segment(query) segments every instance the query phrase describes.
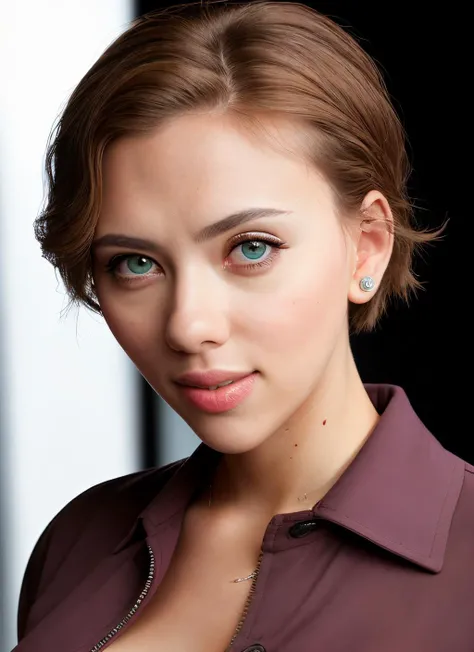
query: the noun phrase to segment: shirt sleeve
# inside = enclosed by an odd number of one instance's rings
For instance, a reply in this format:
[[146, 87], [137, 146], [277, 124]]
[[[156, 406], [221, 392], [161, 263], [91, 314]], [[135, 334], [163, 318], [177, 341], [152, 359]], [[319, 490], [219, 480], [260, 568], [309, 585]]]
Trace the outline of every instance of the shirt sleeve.
[[107, 487], [113, 484], [115, 480], [109, 480], [89, 488], [74, 498], [57, 513], [43, 531], [36, 543], [30, 556], [23, 576], [19, 600], [17, 616], [17, 630], [18, 642], [28, 634], [30, 629], [29, 616], [32, 608], [53, 577], [61, 563], [63, 556], [71, 547], [93, 511], [94, 507], [98, 509], [101, 503], [101, 497]]
[[17, 629], [18, 641], [25, 637], [28, 632], [27, 628], [28, 616], [30, 610], [36, 599], [41, 580], [45, 559], [57, 517], [55, 517], [44, 530], [37, 541], [29, 558], [23, 578], [20, 593], [17, 620]]

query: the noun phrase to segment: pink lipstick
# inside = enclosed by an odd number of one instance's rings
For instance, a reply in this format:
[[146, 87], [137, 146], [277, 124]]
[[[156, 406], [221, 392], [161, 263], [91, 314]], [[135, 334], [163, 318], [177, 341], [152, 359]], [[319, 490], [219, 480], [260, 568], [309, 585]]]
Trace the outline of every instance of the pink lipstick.
[[[241, 404], [252, 392], [258, 372], [253, 372], [245, 375], [241, 373], [223, 372], [212, 372], [185, 374], [176, 381], [180, 390], [189, 402], [198, 408], [206, 412], [215, 414], [230, 410]], [[215, 387], [223, 383], [229, 383], [219, 387]], [[199, 385], [198, 387], [189, 385]]]

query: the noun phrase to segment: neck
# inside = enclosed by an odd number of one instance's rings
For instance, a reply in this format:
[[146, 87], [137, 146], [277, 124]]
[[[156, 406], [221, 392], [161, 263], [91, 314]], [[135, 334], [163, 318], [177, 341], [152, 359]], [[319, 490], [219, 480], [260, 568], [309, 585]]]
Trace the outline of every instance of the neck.
[[255, 449], [241, 454], [223, 455], [213, 481], [213, 502], [219, 502], [222, 507], [236, 508], [240, 507], [267, 518], [279, 513], [288, 513], [311, 509], [332, 487], [357, 455], [379, 420], [379, 415], [368, 397], [349, 349], [338, 374], [332, 374], [313, 391], [305, 403], [271, 436]]

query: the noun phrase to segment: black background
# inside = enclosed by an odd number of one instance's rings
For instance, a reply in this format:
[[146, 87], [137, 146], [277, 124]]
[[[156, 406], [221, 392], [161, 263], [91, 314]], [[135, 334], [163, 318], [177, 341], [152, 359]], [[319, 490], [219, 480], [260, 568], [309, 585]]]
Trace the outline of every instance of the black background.
[[[408, 133], [410, 158], [414, 168], [409, 187], [410, 195], [418, 207], [417, 218], [419, 226], [437, 227], [450, 218], [443, 240], [427, 247], [422, 257], [416, 260], [415, 271], [425, 287], [408, 306], [394, 304], [375, 332], [352, 338], [352, 347], [363, 382], [386, 382], [402, 386], [419, 416], [444, 447], [474, 464], [474, 446], [471, 440], [471, 271], [473, 230], [471, 216], [472, 165], [470, 120], [472, 113], [468, 98], [472, 81], [470, 48], [473, 40], [466, 6], [456, 3], [412, 7], [416, 3], [364, 2], [344, 2], [335, 0], [304, 3], [328, 15], [348, 30], [377, 62], [381, 68], [396, 108]], [[143, 381], [143, 404], [146, 416], [143, 421], [144, 466], [160, 464], [159, 443], [156, 439], [158, 403], [151, 390]], [[136, 2], [136, 15], [167, 6], [187, 3], [143, 0]]]

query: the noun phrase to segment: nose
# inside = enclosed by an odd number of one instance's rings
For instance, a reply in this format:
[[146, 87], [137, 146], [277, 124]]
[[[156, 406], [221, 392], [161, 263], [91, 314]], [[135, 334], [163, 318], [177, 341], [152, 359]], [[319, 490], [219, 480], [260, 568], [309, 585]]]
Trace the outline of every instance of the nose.
[[166, 342], [171, 349], [190, 354], [196, 354], [202, 351], [203, 346], [208, 344], [221, 345], [228, 339], [230, 330], [229, 323], [228, 306], [230, 302], [229, 289], [225, 290], [224, 282], [212, 277], [212, 274], [194, 270], [188, 270], [187, 274], [176, 280], [170, 309], [165, 329]]

